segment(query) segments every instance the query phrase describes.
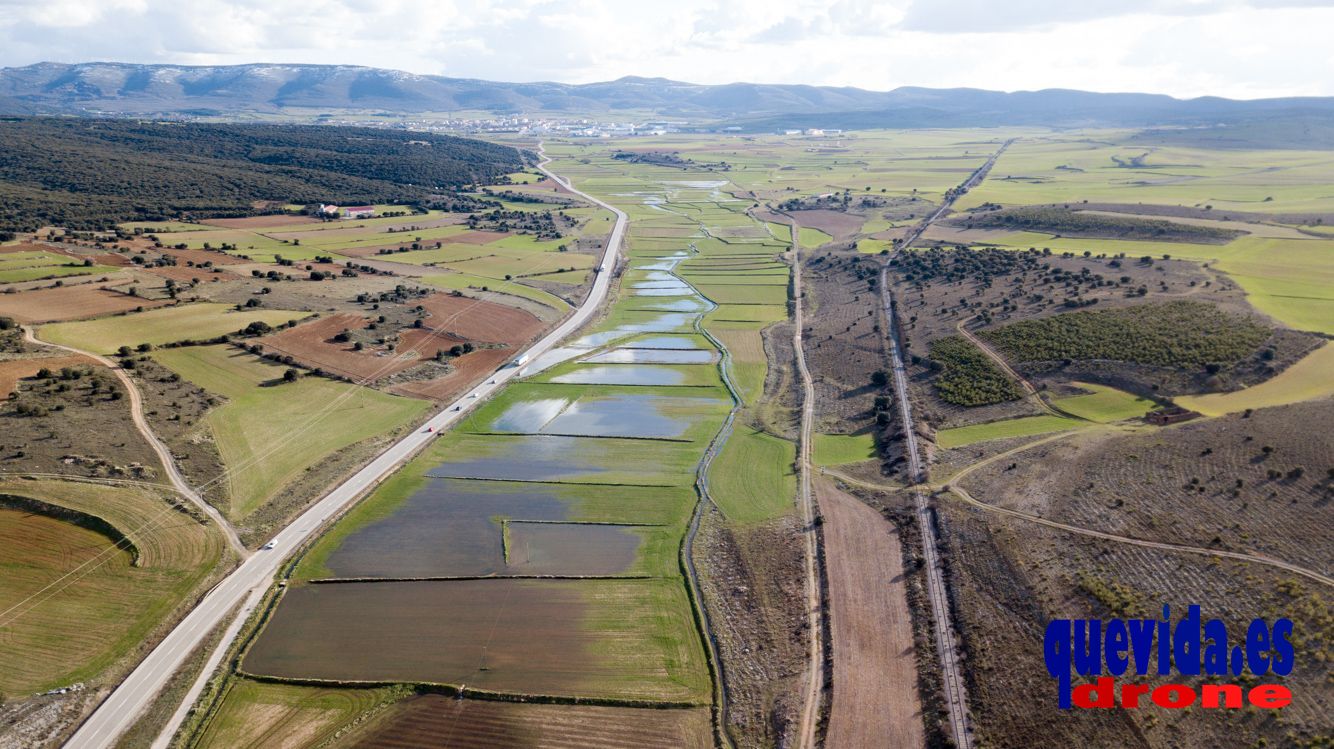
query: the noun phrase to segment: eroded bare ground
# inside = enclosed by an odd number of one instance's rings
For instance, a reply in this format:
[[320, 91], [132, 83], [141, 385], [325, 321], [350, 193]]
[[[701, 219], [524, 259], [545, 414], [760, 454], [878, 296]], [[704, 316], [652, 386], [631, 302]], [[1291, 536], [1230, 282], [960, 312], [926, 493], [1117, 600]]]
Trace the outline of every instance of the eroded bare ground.
[[0, 749], [27, 749], [56, 745], [59, 739], [69, 731], [71, 724], [102, 696], [93, 690], [81, 690], [59, 695], [46, 695], [24, 700], [0, 703]]
[[1139, 430], [1132, 433], [1099, 431], [1050, 441], [994, 462], [966, 476], [959, 484], [979, 500], [1081, 527], [1134, 538], [1263, 555], [1323, 572], [1330, 562], [1325, 542], [1334, 535], [1334, 515], [1330, 511], [1334, 485], [1328, 473], [1328, 442], [1317, 437], [1334, 418], [1334, 401], [1324, 400], [1181, 424], [1161, 430]]
[[[992, 747], [1069, 746], [1175, 747], [1264, 746], [1314, 746], [1328, 733], [1330, 667], [1322, 652], [1332, 633], [1328, 606], [1314, 584], [1262, 565], [1143, 548], [1082, 537], [965, 507], [945, 496], [940, 503], [954, 611], [959, 622], [968, 664], [966, 671], [977, 735]], [[1043, 662], [1042, 645], [1045, 623], [1054, 618], [1158, 617], [1163, 603], [1171, 604], [1173, 619], [1182, 616], [1189, 603], [1203, 604], [1205, 618], [1222, 618], [1230, 632], [1244, 632], [1246, 623], [1256, 617], [1293, 619], [1298, 638], [1295, 670], [1282, 681], [1293, 690], [1294, 702], [1279, 715], [1257, 710], [1084, 710], [1065, 712], [1055, 709], [1056, 690]], [[1200, 678], [1174, 675], [1164, 680], [1134, 679], [1152, 685], [1169, 680], [1199, 688]]]
[[800, 381], [796, 374], [791, 321], [772, 324], [761, 332], [766, 360], [769, 364], [764, 385], [764, 398], [755, 409], [754, 426], [789, 440], [797, 439], [799, 428]]
[[206, 501], [226, 512], [229, 501], [226, 482], [215, 480], [226, 471], [210, 430], [201, 423], [211, 408], [221, 403], [222, 399], [211, 394], [159, 364], [149, 354], [135, 358], [133, 368], [129, 370], [143, 398], [145, 416], [154, 434], [170, 449], [178, 468], [192, 487], [201, 488]]
[[917, 690], [916, 662], [900, 539], [896, 528], [875, 510], [840, 489], [826, 477], [814, 482], [823, 520], [823, 536], [828, 582], [828, 599], [832, 661], [832, 698], [825, 745], [832, 747], [921, 747], [925, 743], [920, 700]]
[[796, 729], [807, 641], [803, 606], [803, 567], [800, 535], [796, 517], [789, 515], [748, 527], [727, 527], [715, 510], [704, 515], [694, 549], [704, 596], [718, 643], [729, 704], [727, 730], [738, 747], [768, 747], [789, 745]]

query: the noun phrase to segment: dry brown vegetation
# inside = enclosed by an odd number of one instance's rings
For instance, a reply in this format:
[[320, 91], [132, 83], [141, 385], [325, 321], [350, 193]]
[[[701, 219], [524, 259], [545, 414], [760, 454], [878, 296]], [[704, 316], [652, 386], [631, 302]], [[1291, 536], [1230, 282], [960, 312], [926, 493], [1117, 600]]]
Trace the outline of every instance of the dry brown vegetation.
[[738, 747], [784, 746], [794, 739], [807, 644], [803, 606], [803, 566], [799, 532], [795, 517], [789, 514], [762, 524], [744, 527], [726, 526], [715, 512], [706, 513], [694, 546], [696, 562], [702, 569], [701, 584], [723, 666], [723, 677], [728, 696], [727, 729]]
[[595, 745], [612, 749], [702, 749], [713, 746], [708, 709], [700, 708], [685, 710], [534, 704], [464, 700], [430, 694], [412, 698], [398, 704], [333, 746], [360, 749], [427, 749], [445, 746], [463, 749], [484, 749], [492, 747], [578, 749]]
[[[972, 713], [979, 739], [990, 747], [1070, 746], [1110, 746], [1129, 747], [1308, 746], [1329, 731], [1328, 661], [1319, 652], [1331, 635], [1327, 604], [1312, 583], [1261, 565], [1137, 547], [1078, 536], [1015, 519], [1001, 519], [944, 498], [941, 513], [953, 608], [962, 632]], [[1146, 710], [1057, 710], [1055, 681], [1048, 676], [1042, 654], [1043, 630], [1050, 619], [1161, 615], [1162, 604], [1171, 604], [1174, 619], [1191, 603], [1203, 604], [1205, 617], [1224, 619], [1230, 632], [1244, 632], [1246, 623], [1256, 617], [1291, 617], [1305, 643], [1298, 646], [1297, 669], [1282, 681], [1293, 690], [1294, 702], [1275, 717], [1262, 711]], [[1198, 685], [1200, 678], [1173, 676], [1167, 680]], [[1165, 680], [1134, 677], [1130, 680], [1154, 684]]]
[[1334, 517], [1328, 509], [1334, 496], [1328, 443], [1316, 438], [1334, 418], [1334, 401], [1327, 400], [1187, 423], [1168, 428], [1125, 434], [1093, 433], [1050, 442], [993, 463], [963, 479], [962, 486], [982, 500], [1062, 522], [1135, 538], [1264, 555], [1318, 570], [1325, 568], [1329, 561], [1324, 542], [1334, 536]]
[[887, 387], [872, 384], [874, 372], [886, 370], [888, 355], [880, 310], [879, 261], [856, 253], [818, 251], [805, 258], [803, 270], [806, 311], [805, 352], [815, 388], [816, 431], [830, 433], [854, 433], [873, 428], [875, 424], [876, 396], [887, 396]]
[[0, 420], [5, 434], [0, 439], [0, 470], [10, 472], [60, 473], [81, 476], [153, 479], [161, 474], [156, 455], [135, 428], [130, 418], [130, 402], [121, 384], [104, 366], [70, 366], [70, 374], [63, 376], [59, 368], [53, 369], [53, 376], [45, 379], [30, 378], [18, 381], [17, 396], [0, 405]]

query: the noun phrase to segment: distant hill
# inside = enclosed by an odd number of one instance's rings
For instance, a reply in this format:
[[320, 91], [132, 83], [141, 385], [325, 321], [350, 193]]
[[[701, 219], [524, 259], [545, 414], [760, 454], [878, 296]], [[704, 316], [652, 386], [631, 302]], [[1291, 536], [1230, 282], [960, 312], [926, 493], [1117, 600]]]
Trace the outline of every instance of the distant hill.
[[0, 230], [32, 230], [48, 223], [75, 229], [99, 229], [119, 221], [251, 215], [255, 201], [361, 203], [422, 203], [452, 195], [455, 188], [496, 178], [522, 168], [533, 156], [513, 148], [469, 139], [385, 129], [273, 125], [225, 125], [43, 117], [0, 120]]
[[708, 86], [655, 78], [628, 77], [609, 82], [575, 85], [556, 83], [510, 83], [431, 76], [357, 66], [258, 64], [231, 66], [187, 66], [110, 63], [44, 64], [0, 69], [0, 113], [146, 115], [191, 113], [230, 116], [300, 109], [308, 113], [367, 110], [404, 114], [477, 110], [498, 114], [625, 114], [629, 117], [659, 116], [726, 125], [754, 131], [787, 128], [838, 128], [1033, 125], [1056, 126], [1216, 126], [1282, 117], [1299, 117], [1317, 121], [1334, 121], [1334, 98], [1293, 98], [1240, 101], [1211, 97], [1183, 100], [1161, 95], [1050, 90], [1007, 93], [974, 89], [933, 89], [905, 87], [886, 92], [834, 87], [738, 83]]

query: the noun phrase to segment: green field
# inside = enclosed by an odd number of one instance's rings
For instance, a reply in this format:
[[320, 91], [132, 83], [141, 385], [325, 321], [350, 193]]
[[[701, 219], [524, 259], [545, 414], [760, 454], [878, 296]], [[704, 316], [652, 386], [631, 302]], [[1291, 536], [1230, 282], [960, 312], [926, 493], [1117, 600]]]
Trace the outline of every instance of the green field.
[[22, 251], [9, 253], [0, 253], [0, 283], [14, 283], [44, 279], [84, 275], [103, 274], [118, 272], [119, 268], [95, 265], [86, 265], [81, 261], [65, 255], [43, 251]]
[[311, 376], [289, 383], [281, 382], [285, 367], [271, 364], [229, 346], [199, 346], [164, 350], [154, 353], [160, 363], [207, 391], [227, 398], [227, 402], [209, 412], [204, 421], [228, 470], [229, 516], [240, 519], [252, 513], [331, 454], [361, 441], [388, 433], [412, 421], [429, 406], [426, 402], [386, 394], [366, 388]]
[[517, 281], [507, 281], [470, 274], [452, 272], [443, 274], [422, 276], [419, 280], [424, 283], [450, 290], [477, 290], [486, 289], [493, 292], [521, 297], [547, 306], [559, 311], [569, 310], [571, 306], [555, 295], [523, 284]]
[[812, 446], [812, 461], [818, 466], [835, 466], [860, 462], [876, 458], [877, 454], [874, 437], [871, 433], [850, 435], [815, 433]]
[[1334, 345], [1327, 343], [1271, 379], [1257, 385], [1234, 392], [1178, 397], [1173, 400], [1179, 405], [1210, 416], [1214, 416], [1329, 397], [1334, 394], [1334, 377], [1329, 373], [1334, 372]]
[[1081, 389], [1091, 391], [1087, 394], [1057, 399], [1051, 402], [1057, 409], [1087, 420], [1102, 423], [1107, 423], [1140, 417], [1157, 406], [1154, 402], [1114, 388], [1088, 383], [1076, 382], [1072, 384]]
[[709, 492], [723, 513], [733, 522], [746, 523], [762, 521], [787, 512], [794, 507], [796, 488], [795, 462], [796, 458], [795, 446], [790, 442], [738, 424], [709, 469]]
[[936, 442], [940, 447], [948, 449], [990, 440], [1034, 435], [1067, 430], [1080, 427], [1084, 422], [1073, 419], [1047, 415], [1040, 415], [939, 430], [936, 434]]
[[156, 489], [129, 485], [112, 487], [88, 482], [8, 479], [0, 482], [0, 494], [29, 498], [99, 517], [126, 536], [137, 550], [137, 558], [127, 551], [111, 552], [113, 538], [87, 528], [26, 510], [0, 509], [0, 611], [6, 611], [0, 630], [0, 691], [15, 697], [97, 678], [110, 666], [143, 646], [147, 638], [222, 560], [227, 548], [221, 534], [173, 508]]
[[307, 313], [283, 310], [256, 309], [237, 311], [230, 305], [201, 302], [85, 321], [58, 323], [41, 326], [37, 335], [44, 340], [102, 354], [114, 353], [122, 345], [134, 347], [142, 343], [158, 345], [185, 340], [207, 340], [221, 335], [234, 333], [255, 321], [261, 321], [275, 326], [288, 321], [305, 317]]

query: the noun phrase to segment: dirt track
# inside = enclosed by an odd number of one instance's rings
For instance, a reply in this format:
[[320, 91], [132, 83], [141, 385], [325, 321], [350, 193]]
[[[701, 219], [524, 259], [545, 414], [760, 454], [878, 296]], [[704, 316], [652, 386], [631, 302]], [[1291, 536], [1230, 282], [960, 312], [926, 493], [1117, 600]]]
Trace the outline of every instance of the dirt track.
[[94, 361], [110, 370], [119, 380], [129, 395], [132, 421], [145, 440], [158, 456], [168, 478], [176, 491], [204, 512], [224, 534], [232, 548], [243, 558], [249, 553], [241, 541], [234, 528], [220, 512], [206, 501], [186, 481], [176, 464], [174, 457], [166, 446], [151, 430], [145, 418], [142, 397], [134, 382], [118, 364], [108, 358], [72, 347], [39, 340], [34, 336], [30, 328], [24, 327], [23, 333], [26, 340], [35, 344], [62, 349]]
[[826, 744], [831, 747], [922, 747], [925, 742], [917, 680], [912, 624], [907, 602], [899, 538], [896, 529], [875, 510], [837, 488], [830, 479], [817, 477], [815, 485], [824, 522], [824, 550], [828, 570], [833, 670], [833, 689]]

